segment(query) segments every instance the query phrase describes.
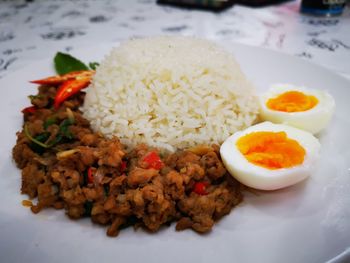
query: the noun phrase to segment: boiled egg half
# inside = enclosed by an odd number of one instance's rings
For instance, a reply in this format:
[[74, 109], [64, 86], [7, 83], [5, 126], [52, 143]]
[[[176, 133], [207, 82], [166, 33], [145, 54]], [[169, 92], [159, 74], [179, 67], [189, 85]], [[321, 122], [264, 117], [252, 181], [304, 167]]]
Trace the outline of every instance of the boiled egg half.
[[327, 126], [334, 112], [335, 106], [334, 100], [330, 94], [324, 91], [311, 89], [304, 87], [300, 87], [288, 84], [277, 84], [279, 85], [274, 85], [264, 94], [260, 98], [260, 115], [262, 120], [269, 121], [276, 123], [282, 123], [296, 127], [310, 132], [314, 134], [318, 133]]
[[290, 186], [303, 180], [311, 174], [315, 166], [316, 161], [319, 155], [320, 145], [318, 139], [308, 132], [290, 126], [268, 122], [264, 122], [259, 124], [252, 126], [242, 131], [237, 132], [228, 138], [222, 145], [220, 149], [221, 157], [226, 168], [233, 177], [243, 184], [256, 189], [265, 190], [274, 190]]

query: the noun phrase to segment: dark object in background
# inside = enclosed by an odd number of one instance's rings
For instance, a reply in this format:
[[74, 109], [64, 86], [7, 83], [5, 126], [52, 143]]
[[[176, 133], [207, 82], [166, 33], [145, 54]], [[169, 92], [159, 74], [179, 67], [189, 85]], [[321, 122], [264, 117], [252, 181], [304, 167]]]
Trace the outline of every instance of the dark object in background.
[[171, 5], [179, 7], [194, 9], [200, 9], [204, 10], [217, 11], [215, 12], [221, 11], [232, 6], [235, 2], [234, 0], [157, 0], [157, 4]]
[[232, 6], [232, 5], [237, 3], [238, 4], [255, 7], [271, 5], [272, 4], [276, 4], [288, 1], [292, 1], [290, 0], [157, 0], [157, 3], [160, 4], [170, 5], [187, 8], [196, 9], [201, 9], [213, 11], [221, 11]]
[[319, 16], [334, 16], [341, 15], [345, 6], [346, 2], [346, 0], [303, 0], [301, 4], [301, 8], [300, 10], [302, 13], [314, 15]]
[[274, 4], [278, 4], [283, 2], [292, 1], [290, 0], [236, 0], [235, 3], [243, 5], [255, 7], [266, 6]]

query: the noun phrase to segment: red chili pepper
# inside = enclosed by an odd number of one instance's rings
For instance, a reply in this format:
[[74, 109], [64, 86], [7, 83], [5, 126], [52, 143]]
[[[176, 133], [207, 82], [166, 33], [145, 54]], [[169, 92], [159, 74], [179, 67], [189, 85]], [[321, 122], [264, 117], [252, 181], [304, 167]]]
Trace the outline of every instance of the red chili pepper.
[[87, 173], [87, 179], [88, 183], [93, 183], [94, 181], [94, 173], [96, 172], [96, 168], [94, 167], [89, 167]]
[[76, 71], [72, 72], [62, 75], [50, 76], [50, 77], [38, 80], [30, 81], [32, 83], [42, 85], [57, 85], [61, 84], [66, 81], [72, 79], [80, 78], [81, 77], [88, 78], [92, 79], [91, 78], [95, 72], [95, 71], [90, 70], [87, 70], [83, 71]]
[[127, 162], [126, 161], [122, 161], [120, 168], [120, 173], [122, 173], [126, 170], [127, 166]]
[[148, 163], [149, 167], [150, 168], [157, 169], [155, 170], [160, 170], [164, 165], [159, 156], [156, 152], [152, 151], [153, 152], [149, 152], [143, 159], [144, 162]]
[[209, 183], [207, 182], [196, 182], [194, 186], [194, 187], [193, 191], [198, 194], [201, 195], [206, 195], [209, 193], [206, 190], [206, 189], [209, 185]]
[[58, 89], [55, 97], [54, 104], [55, 109], [58, 109], [62, 102], [66, 100], [68, 98], [77, 93], [88, 86], [91, 80], [91, 78], [87, 78], [83, 77], [82, 78], [70, 79], [64, 82]]
[[20, 112], [24, 113], [28, 113], [32, 114], [36, 112], [37, 109], [36, 106], [30, 106], [28, 107], [27, 107], [21, 110], [23, 111]]

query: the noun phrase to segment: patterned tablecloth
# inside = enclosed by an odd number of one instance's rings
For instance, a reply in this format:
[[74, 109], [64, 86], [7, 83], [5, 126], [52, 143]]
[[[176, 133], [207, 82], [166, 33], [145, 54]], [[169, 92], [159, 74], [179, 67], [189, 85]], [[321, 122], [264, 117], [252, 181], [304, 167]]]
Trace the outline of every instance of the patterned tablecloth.
[[300, 1], [291, 1], [283, 4], [260, 8], [252, 8], [236, 5], [220, 13], [215, 13], [207, 11], [189, 10], [157, 5], [154, 0], [121, 0], [51, 1], [0, 1], [0, 78], [18, 69], [29, 65], [36, 60], [52, 57], [58, 51], [69, 51], [83, 47], [116, 42], [129, 38], [156, 35], [192, 35], [220, 41], [234, 41], [256, 46], [266, 47], [306, 59], [326, 67], [350, 79], [350, 7], [347, 8], [342, 16], [333, 18], [320, 18], [301, 15], [299, 11]]

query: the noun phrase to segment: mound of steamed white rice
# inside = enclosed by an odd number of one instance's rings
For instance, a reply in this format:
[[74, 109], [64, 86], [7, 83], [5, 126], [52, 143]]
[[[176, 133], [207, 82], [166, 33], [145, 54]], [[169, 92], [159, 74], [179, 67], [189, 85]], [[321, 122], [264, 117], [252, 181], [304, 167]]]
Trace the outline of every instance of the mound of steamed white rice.
[[166, 150], [170, 151], [200, 144], [222, 143], [231, 134], [248, 126], [255, 122], [258, 112], [258, 105], [254, 90], [246, 79], [232, 55], [209, 41], [187, 37], [154, 37], [127, 41], [113, 49], [100, 65], [87, 92], [84, 104], [82, 108], [85, 117], [91, 122], [92, 128], [108, 137], [118, 136], [123, 143], [131, 147], [143, 143]]

